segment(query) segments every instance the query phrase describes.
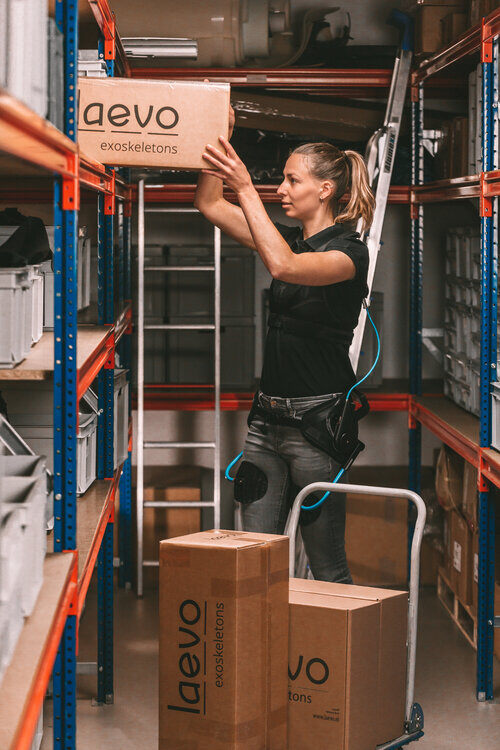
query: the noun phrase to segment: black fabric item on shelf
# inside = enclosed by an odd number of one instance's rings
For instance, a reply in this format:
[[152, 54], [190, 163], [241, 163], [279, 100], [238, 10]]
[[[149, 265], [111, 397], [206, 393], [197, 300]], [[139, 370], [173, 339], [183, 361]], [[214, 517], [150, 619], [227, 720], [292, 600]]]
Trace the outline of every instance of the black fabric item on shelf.
[[42, 220], [38, 217], [24, 216], [15, 208], [8, 208], [0, 212], [0, 226], [14, 226], [18, 227], [8, 239], [0, 245], [0, 267], [6, 268], [21, 267], [27, 265], [35, 265], [52, 259], [52, 255], [46, 229]]

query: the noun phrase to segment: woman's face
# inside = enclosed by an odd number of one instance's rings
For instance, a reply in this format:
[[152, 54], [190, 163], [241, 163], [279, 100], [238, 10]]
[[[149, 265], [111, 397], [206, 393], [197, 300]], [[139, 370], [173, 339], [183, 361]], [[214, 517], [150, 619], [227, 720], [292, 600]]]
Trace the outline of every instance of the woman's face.
[[[280, 197], [282, 206], [287, 216], [302, 221], [312, 219], [323, 206], [327, 206], [331, 193], [332, 183], [319, 180], [310, 173], [306, 158], [300, 154], [292, 154], [286, 162], [284, 170], [284, 179], [277, 189], [277, 193]], [[323, 205], [320, 200], [320, 196], [324, 198]]]

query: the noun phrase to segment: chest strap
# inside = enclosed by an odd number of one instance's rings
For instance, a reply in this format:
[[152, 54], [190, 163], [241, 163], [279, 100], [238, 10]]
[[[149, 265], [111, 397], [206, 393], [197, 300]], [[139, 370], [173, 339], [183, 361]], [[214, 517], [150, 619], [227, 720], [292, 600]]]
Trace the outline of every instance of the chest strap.
[[353, 337], [353, 332], [345, 330], [338, 329], [322, 324], [282, 315], [278, 313], [270, 313], [268, 320], [268, 327], [280, 330], [305, 338], [311, 338], [331, 342], [336, 342], [350, 344]]

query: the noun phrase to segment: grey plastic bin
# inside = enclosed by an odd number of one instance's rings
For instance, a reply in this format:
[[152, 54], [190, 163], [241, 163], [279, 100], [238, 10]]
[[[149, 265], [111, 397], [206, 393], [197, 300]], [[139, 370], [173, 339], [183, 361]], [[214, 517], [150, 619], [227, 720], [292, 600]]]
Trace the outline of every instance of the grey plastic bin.
[[[90, 305], [91, 267], [91, 241], [86, 235], [88, 229], [84, 226], [79, 228], [77, 278], [78, 282], [77, 305], [78, 310], [84, 309]], [[44, 308], [44, 329], [51, 330], [54, 328], [54, 274], [52, 265], [52, 261], [47, 261], [42, 264], [41, 268], [45, 277]], [[46, 226], [46, 229], [51, 249], [54, 253], [54, 226]]]
[[14, 477], [3, 477], [1, 486], [2, 506], [4, 512], [9, 508], [15, 508], [19, 510], [23, 534], [23, 552], [18, 562], [22, 567], [22, 586], [21, 603], [23, 615], [28, 617], [33, 609], [43, 581], [43, 564], [46, 552], [46, 539], [45, 508], [46, 504], [45, 479], [42, 475], [34, 478]]
[[53, 482], [48, 480], [46, 472], [46, 458], [41, 456], [21, 455], [4, 455], [0, 457], [0, 475], [16, 477], [33, 478], [43, 477], [44, 481], [40, 488], [44, 495], [46, 525], [46, 529], [50, 530], [53, 526], [53, 491], [51, 486]]
[[32, 295], [32, 324], [31, 343], [35, 343], [39, 341], [42, 335], [43, 331], [44, 301], [44, 276], [40, 269], [39, 265], [35, 266], [29, 266], [30, 270], [30, 274], [33, 282]]
[[[24, 383], [6, 381], [2, 386], [2, 394], [7, 404], [11, 424], [36, 455], [46, 456], [48, 469], [53, 472], [53, 383], [42, 381], [31, 387]], [[80, 403], [79, 426], [77, 437], [77, 494], [83, 494], [96, 478], [97, 436], [97, 413], [88, 406], [83, 399]]]
[[24, 539], [22, 524], [22, 517], [19, 509], [6, 503], [0, 502], [0, 682], [11, 659], [24, 622], [22, 610], [22, 579], [23, 569], [22, 564]]
[[120, 369], [114, 369], [114, 466], [115, 470], [126, 460], [128, 453], [129, 397], [129, 393], [128, 370]]
[[33, 278], [30, 266], [19, 268], [0, 269], [0, 308], [2, 312], [2, 324], [0, 328], [0, 367], [5, 368], [13, 367], [25, 358], [29, 352], [32, 344], [33, 296]]

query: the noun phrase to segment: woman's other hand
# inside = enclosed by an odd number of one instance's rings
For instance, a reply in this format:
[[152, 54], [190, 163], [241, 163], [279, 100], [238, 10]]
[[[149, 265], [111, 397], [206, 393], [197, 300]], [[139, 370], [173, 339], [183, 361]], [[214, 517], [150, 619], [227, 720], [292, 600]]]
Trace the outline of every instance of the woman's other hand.
[[220, 135], [219, 140], [224, 148], [226, 153], [224, 154], [208, 143], [202, 157], [211, 164], [211, 168], [200, 170], [205, 174], [210, 174], [224, 181], [228, 187], [239, 193], [252, 186], [251, 177], [245, 165], [239, 157], [227, 139]]

